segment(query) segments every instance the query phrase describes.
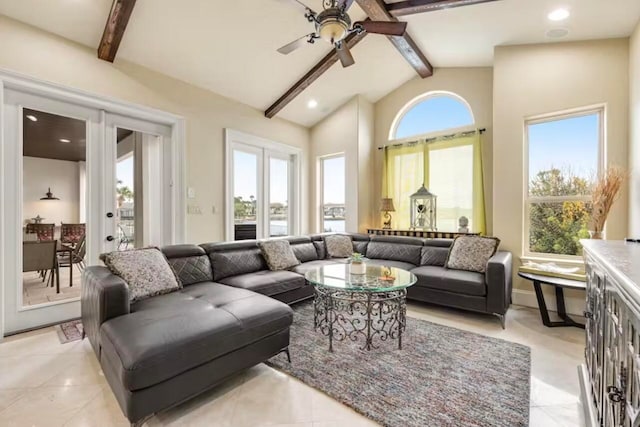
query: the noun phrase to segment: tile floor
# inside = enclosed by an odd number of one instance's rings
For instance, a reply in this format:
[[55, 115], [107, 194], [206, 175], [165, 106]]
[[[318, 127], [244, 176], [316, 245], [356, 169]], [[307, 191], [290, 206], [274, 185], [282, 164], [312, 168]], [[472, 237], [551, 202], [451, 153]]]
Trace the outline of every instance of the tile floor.
[[[127, 420], [123, 416], [104, 378], [88, 341], [60, 344], [54, 328], [49, 328], [6, 338], [0, 345], [0, 426], [128, 426]], [[348, 408], [298, 381], [264, 365], [259, 365], [235, 377], [221, 386], [187, 403], [148, 420], [147, 426], [204, 426], [227, 427], [261, 426], [332, 427], [360, 427], [377, 425]], [[537, 310], [514, 306], [508, 314], [506, 331], [501, 329], [494, 317], [424, 305], [410, 304], [409, 315], [431, 321], [528, 345], [532, 348], [531, 427], [571, 427], [584, 425], [579, 398], [579, 387], [576, 367], [582, 361], [584, 332], [577, 328], [546, 328], [542, 327]]]
[[56, 287], [46, 286], [37, 272], [29, 272], [23, 273], [23, 297], [24, 305], [28, 306], [69, 299], [80, 297], [81, 281], [81, 273], [79, 269], [74, 266], [73, 271], [73, 286], [69, 287], [69, 267], [60, 268], [60, 293], [56, 294]]

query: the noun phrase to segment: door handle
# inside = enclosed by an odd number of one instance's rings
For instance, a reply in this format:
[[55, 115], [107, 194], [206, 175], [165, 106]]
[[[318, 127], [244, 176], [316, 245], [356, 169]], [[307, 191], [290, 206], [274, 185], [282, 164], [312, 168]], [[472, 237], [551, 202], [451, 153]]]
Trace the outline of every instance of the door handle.
[[107, 218], [113, 218], [113, 216], [114, 216], [112, 212], [108, 212], [106, 215]]
[[106, 237], [106, 240], [110, 242], [114, 240], [114, 237], [110, 235]]

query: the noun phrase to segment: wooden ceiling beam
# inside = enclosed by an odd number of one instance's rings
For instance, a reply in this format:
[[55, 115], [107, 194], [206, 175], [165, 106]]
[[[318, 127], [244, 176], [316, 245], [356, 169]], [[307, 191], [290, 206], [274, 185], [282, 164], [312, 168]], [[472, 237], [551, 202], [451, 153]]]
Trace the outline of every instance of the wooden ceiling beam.
[[114, 61], [135, 4], [137, 0], [113, 0], [111, 9], [98, 50], [98, 57], [103, 60], [110, 62]]
[[[422, 78], [433, 76], [433, 67], [414, 41], [407, 32], [401, 36], [387, 36], [389, 40]], [[388, 6], [381, 0], [355, 0], [372, 21], [394, 22], [398, 20], [387, 11]]]
[[[268, 118], [272, 118], [323, 74], [333, 65], [339, 60], [336, 50], [332, 49], [330, 53], [323, 58], [307, 73], [291, 87], [288, 91], [266, 110], [265, 115]], [[359, 34], [353, 33], [346, 38], [343, 42], [351, 49], [363, 39], [368, 34], [364, 32]]]
[[390, 15], [395, 17], [404, 16], [452, 8], [471, 5], [499, 1], [497, 0], [406, 0], [395, 3], [387, 4], [386, 9]]

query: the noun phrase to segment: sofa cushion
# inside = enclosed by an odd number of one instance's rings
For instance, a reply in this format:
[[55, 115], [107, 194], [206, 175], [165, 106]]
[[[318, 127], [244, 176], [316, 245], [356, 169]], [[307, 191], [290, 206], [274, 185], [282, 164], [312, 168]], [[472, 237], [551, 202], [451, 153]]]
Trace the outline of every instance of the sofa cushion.
[[493, 237], [471, 236], [457, 236], [450, 249], [446, 264], [446, 268], [484, 273], [486, 269], [487, 262], [496, 253], [500, 240]]
[[162, 248], [162, 251], [167, 258], [169, 263], [183, 286], [213, 280], [213, 276], [209, 258], [201, 247], [196, 245], [188, 245], [171, 245]]
[[268, 269], [266, 262], [259, 249], [256, 241], [249, 241], [214, 243], [205, 244], [201, 245], [209, 255], [212, 264], [214, 280], [218, 281], [223, 278], [243, 274], [245, 274]]
[[265, 259], [270, 270], [275, 271], [284, 270], [299, 264], [300, 262], [296, 257], [288, 241], [286, 240], [276, 239], [278, 240], [273, 240], [263, 241], [258, 243], [262, 255]]
[[323, 237], [325, 243], [326, 249], [327, 254], [329, 258], [346, 258], [352, 255], [354, 249], [352, 240], [351, 236], [345, 235], [327, 235]]
[[315, 245], [311, 242], [304, 243], [299, 243], [297, 244], [291, 243], [291, 248], [295, 255], [297, 259], [301, 262], [307, 262], [319, 259], [318, 258], [318, 254]]
[[353, 240], [353, 251], [361, 254], [364, 255], [366, 254], [369, 241], [363, 241]]
[[117, 251], [106, 254], [103, 258], [105, 265], [110, 269], [112, 273], [122, 278], [128, 284], [130, 301], [135, 302], [147, 298], [175, 291], [182, 287], [163, 253], [157, 248], [146, 248], [124, 251]]
[[339, 263], [346, 264], [348, 261], [347, 257], [343, 259], [337, 258], [329, 259], [317, 260], [304, 263], [301, 264], [292, 268], [291, 271], [303, 275], [312, 270], [326, 265], [330, 265]]
[[219, 357], [286, 329], [292, 322], [292, 311], [287, 305], [268, 297], [244, 290], [213, 283], [199, 283], [177, 292], [141, 301], [133, 305], [131, 314], [112, 319], [104, 323], [101, 328], [102, 359], [107, 360], [127, 390], [133, 391], [152, 386]]
[[367, 264], [398, 268], [406, 270], [411, 270], [417, 266], [407, 262], [398, 261], [394, 260], [378, 259], [368, 259], [366, 262]]
[[418, 280], [415, 286], [419, 286], [467, 295], [478, 296], [486, 296], [486, 291], [485, 276], [481, 273], [457, 270], [450, 270], [443, 267], [433, 266], [421, 266], [411, 270], [416, 276]]
[[420, 265], [444, 266], [447, 260], [449, 252], [449, 247], [443, 247], [423, 246], [421, 252], [421, 258]]
[[325, 245], [324, 241], [314, 241], [313, 243], [317, 253], [317, 256], [319, 260], [323, 260], [327, 258], [326, 248]]
[[366, 256], [371, 259], [383, 259], [407, 262], [416, 265], [420, 265], [422, 246], [422, 242], [418, 239], [414, 239], [416, 240], [415, 244], [404, 243], [399, 238], [397, 242], [373, 240], [368, 244]]
[[275, 271], [265, 270], [257, 272], [235, 276], [225, 278], [220, 280], [220, 283], [239, 288], [247, 289], [256, 292], [269, 296], [272, 296], [302, 287], [306, 284], [303, 276], [290, 271]]

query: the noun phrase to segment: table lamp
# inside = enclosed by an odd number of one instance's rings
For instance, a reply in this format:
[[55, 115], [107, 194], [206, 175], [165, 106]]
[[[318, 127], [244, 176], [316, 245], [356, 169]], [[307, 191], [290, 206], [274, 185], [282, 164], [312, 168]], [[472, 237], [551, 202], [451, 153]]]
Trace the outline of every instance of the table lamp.
[[384, 217], [385, 221], [383, 223], [383, 229], [391, 229], [391, 223], [392, 217], [389, 212], [395, 212], [395, 209], [392, 198], [381, 198], [381, 206], [380, 211], [384, 213]]

